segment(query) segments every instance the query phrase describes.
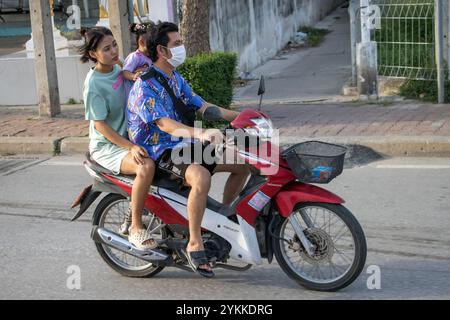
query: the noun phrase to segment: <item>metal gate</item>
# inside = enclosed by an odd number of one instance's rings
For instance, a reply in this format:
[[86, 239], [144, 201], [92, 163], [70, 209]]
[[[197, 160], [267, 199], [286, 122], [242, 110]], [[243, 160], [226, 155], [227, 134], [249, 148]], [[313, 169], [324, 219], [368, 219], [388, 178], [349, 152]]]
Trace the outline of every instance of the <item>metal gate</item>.
[[370, 3], [379, 7], [380, 19], [379, 27], [372, 34], [372, 40], [377, 42], [378, 52], [378, 74], [382, 76], [419, 80], [436, 80], [438, 76], [437, 69], [435, 44], [436, 46], [435, 23], [435, 0], [372, 0]]

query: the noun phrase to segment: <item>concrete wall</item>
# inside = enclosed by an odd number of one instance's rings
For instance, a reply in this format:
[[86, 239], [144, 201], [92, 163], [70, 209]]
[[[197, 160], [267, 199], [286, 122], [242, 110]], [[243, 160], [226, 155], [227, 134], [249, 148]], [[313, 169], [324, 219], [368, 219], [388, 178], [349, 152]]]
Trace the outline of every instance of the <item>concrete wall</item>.
[[[37, 105], [36, 78], [34, 64], [34, 60], [27, 58], [11, 58], [9, 59], [0, 59], [0, 77], [2, 85], [0, 87], [0, 105]], [[60, 99], [61, 103], [65, 103], [72, 98], [78, 101], [82, 100], [82, 91], [84, 80], [89, 70], [90, 64], [81, 64], [78, 56], [65, 57], [57, 58], [58, 82], [60, 93]]]
[[[213, 51], [233, 51], [238, 53], [240, 57], [239, 67], [241, 71], [249, 71], [271, 58], [290, 41], [300, 25], [313, 25], [346, 0], [211, 0], [210, 23], [210, 29], [211, 47]], [[34, 60], [25, 58], [0, 59], [0, 78], [2, 82], [0, 89], [0, 105], [36, 105], [37, 101]], [[77, 56], [57, 58], [58, 79], [61, 103], [65, 103], [72, 98], [78, 101], [82, 100], [82, 86], [90, 65], [82, 65]], [[167, 12], [172, 8], [173, 0], [149, 0], [150, 4], [167, 3], [164, 7]], [[90, 10], [98, 10], [89, 0]], [[78, 1], [80, 5], [83, 1]]]
[[290, 41], [300, 26], [312, 26], [323, 18], [339, 5], [345, 2], [345, 0], [211, 0], [210, 25], [210, 33], [211, 47], [213, 51], [233, 51], [239, 53], [240, 59], [239, 67], [241, 71], [249, 71], [271, 58]]
[[168, 1], [154, 0], [148, 0], [149, 13], [149, 17], [152, 21], [157, 22], [158, 20], [165, 21], [169, 21], [174, 22], [174, 11], [173, 2], [172, 0]]

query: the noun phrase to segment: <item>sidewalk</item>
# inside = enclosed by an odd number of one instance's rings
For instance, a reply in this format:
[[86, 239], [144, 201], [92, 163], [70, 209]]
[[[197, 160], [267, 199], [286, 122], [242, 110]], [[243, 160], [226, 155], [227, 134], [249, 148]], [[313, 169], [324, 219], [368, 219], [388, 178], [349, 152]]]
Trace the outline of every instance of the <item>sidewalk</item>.
[[[340, 8], [316, 26], [335, 30], [327, 36], [325, 42], [317, 48], [295, 50], [277, 57], [255, 70], [253, 74], [266, 76], [266, 92], [262, 109], [270, 114], [275, 126], [280, 129], [280, 144], [290, 144], [313, 139], [346, 144], [366, 146], [382, 154], [390, 156], [450, 156], [450, 105], [438, 105], [421, 103], [416, 101], [399, 101], [390, 103], [366, 104], [351, 102], [340, 96], [340, 90], [350, 75], [350, 50], [348, 21], [345, 9]], [[85, 153], [88, 148], [88, 122], [84, 120], [84, 107], [80, 105], [62, 106], [62, 114], [54, 119], [38, 119], [37, 107], [0, 107], [0, 155], [11, 154], [62, 154]], [[245, 107], [257, 108], [258, 99], [256, 95], [258, 82], [254, 81], [245, 87], [238, 90], [235, 96], [235, 105], [241, 109]]]
[[363, 105], [356, 103], [300, 105], [279, 105], [263, 106], [262, 110], [266, 111], [280, 130], [280, 143], [285, 144], [291, 144], [313, 139], [341, 144], [358, 145], [369, 147], [379, 153], [389, 156], [450, 156], [450, 105], [420, 104], [416, 102], [394, 103], [390, 106], [378, 105]]
[[[340, 7], [314, 27], [331, 30], [319, 47], [294, 49], [286, 53], [281, 53], [261, 66], [251, 72], [258, 80], [262, 74], [266, 80], [266, 93], [264, 98], [266, 102], [303, 102], [326, 101], [332, 102], [352, 100], [352, 98], [341, 96], [342, 88], [351, 75], [351, 49], [349, 16], [346, 8]], [[235, 100], [239, 102], [257, 101], [258, 81], [254, 81], [238, 91], [235, 96]]]
[[83, 153], [87, 151], [88, 142], [89, 122], [84, 120], [84, 105], [69, 105], [67, 106], [62, 106], [62, 113], [53, 119], [47, 118], [40, 119], [37, 106], [29, 107], [0, 107], [0, 155], [23, 154], [57, 154], [62, 151], [66, 153]]
[[[389, 106], [377, 105], [362, 105], [355, 103], [327, 104], [291, 104], [263, 105], [262, 109], [270, 115], [276, 127], [280, 129], [280, 142], [285, 145], [313, 139], [338, 143], [364, 145], [380, 153], [391, 156], [450, 156], [450, 105], [419, 104], [414, 102], [403, 102]], [[80, 104], [75, 106], [63, 106], [61, 115], [53, 119], [37, 119], [37, 108], [0, 107], [0, 154], [51, 154], [60, 152], [64, 154], [83, 153], [87, 151], [88, 141], [88, 121], [84, 121], [84, 107]]]

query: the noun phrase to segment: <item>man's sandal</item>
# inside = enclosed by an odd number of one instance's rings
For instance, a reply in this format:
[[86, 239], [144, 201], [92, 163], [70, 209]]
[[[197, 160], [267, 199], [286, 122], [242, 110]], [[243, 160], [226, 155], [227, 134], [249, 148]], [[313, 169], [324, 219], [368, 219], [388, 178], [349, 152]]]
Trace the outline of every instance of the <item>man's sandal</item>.
[[215, 276], [214, 272], [211, 270], [200, 268], [200, 266], [207, 265], [209, 265], [206, 255], [204, 250], [200, 251], [198, 251], [188, 252], [186, 249], [182, 251], [185, 256], [187, 260], [189, 265], [194, 272], [202, 276], [207, 278], [211, 278]]
[[150, 250], [155, 249], [158, 245], [158, 243], [152, 238], [151, 233], [147, 230], [143, 229], [136, 232], [132, 232], [130, 229], [130, 234], [128, 237], [128, 241], [136, 247], [137, 249], [142, 250]]

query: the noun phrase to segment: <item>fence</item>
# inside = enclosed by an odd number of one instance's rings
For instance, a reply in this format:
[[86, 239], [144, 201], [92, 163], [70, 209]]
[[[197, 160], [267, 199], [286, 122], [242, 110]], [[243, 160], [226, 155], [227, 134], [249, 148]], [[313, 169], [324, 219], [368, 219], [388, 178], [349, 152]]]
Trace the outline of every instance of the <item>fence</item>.
[[[367, 80], [356, 75], [358, 71], [366, 69], [370, 63], [371, 70], [381, 76], [406, 79], [410, 80], [437, 81], [439, 94], [438, 101], [442, 103], [444, 99], [444, 78], [445, 68], [443, 56], [446, 49], [446, 56], [450, 57], [448, 41], [444, 43], [444, 39], [448, 38], [450, 30], [449, 17], [449, 5], [448, 0], [350, 0], [350, 10], [352, 25], [352, 41], [353, 83]], [[365, 44], [361, 48], [375, 48], [369, 60], [361, 58], [365, 53], [356, 47], [358, 42]], [[358, 60], [367, 61], [365, 65], [356, 65]]]
[[377, 5], [380, 9], [380, 29], [375, 30], [372, 34], [372, 40], [377, 42], [378, 52], [378, 74], [383, 76], [419, 80], [437, 80], [437, 72], [435, 54], [435, 13], [434, 0], [373, 0], [370, 4]]

